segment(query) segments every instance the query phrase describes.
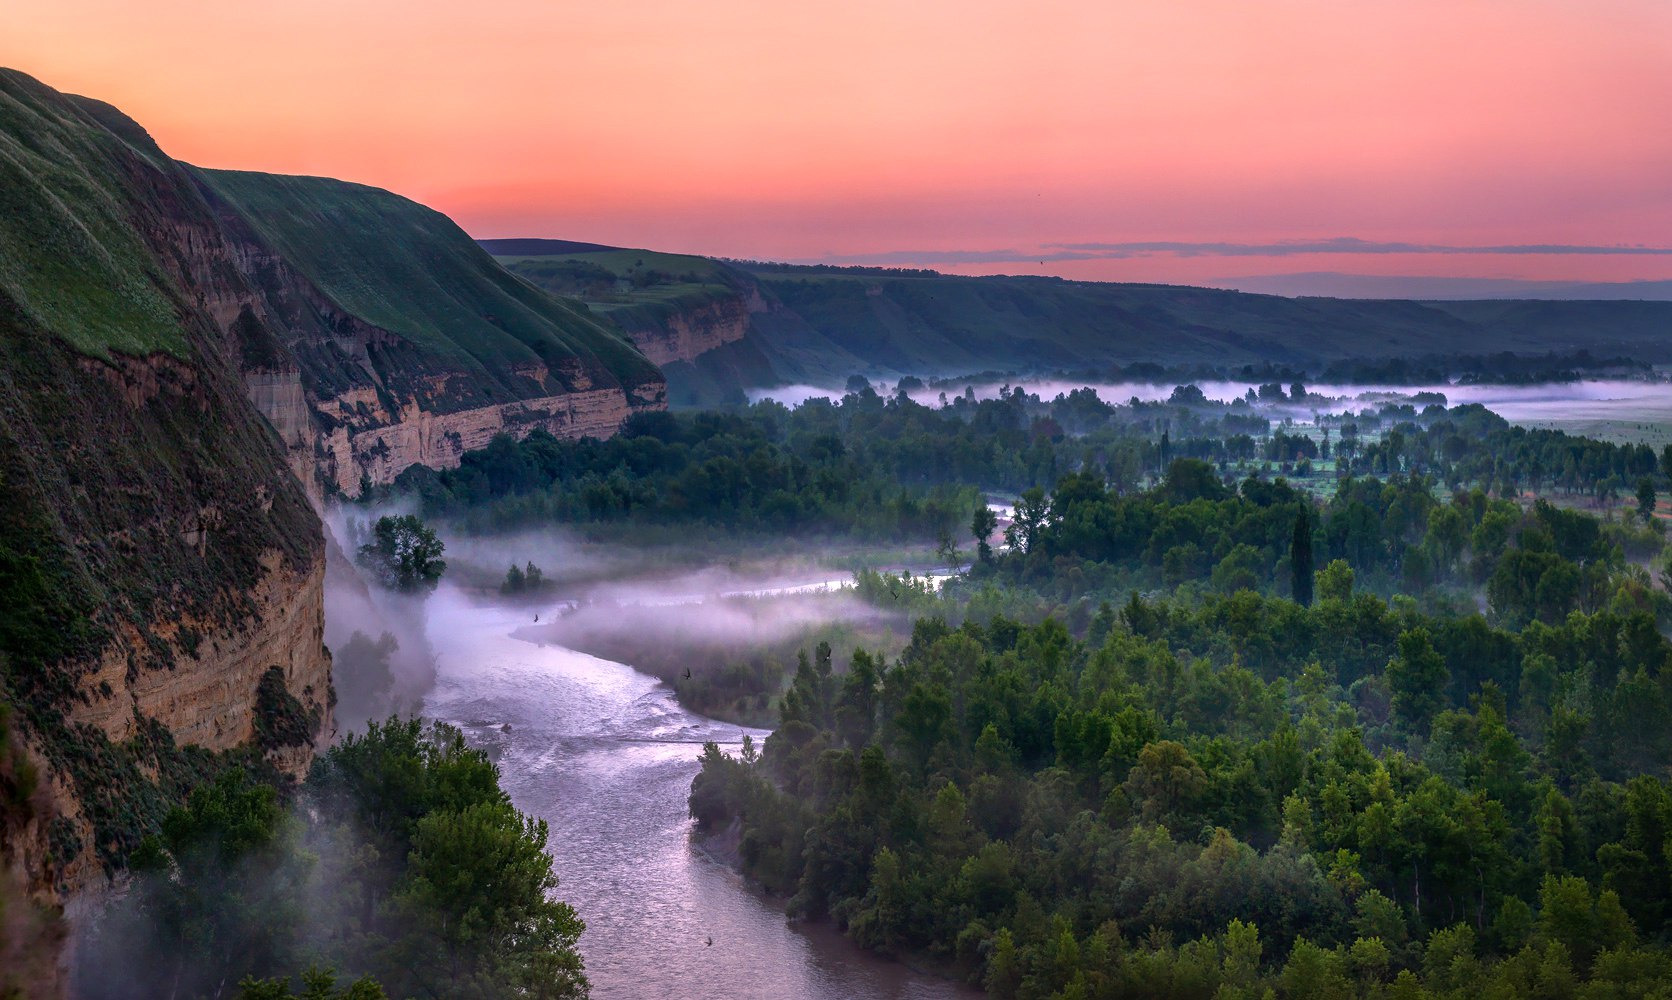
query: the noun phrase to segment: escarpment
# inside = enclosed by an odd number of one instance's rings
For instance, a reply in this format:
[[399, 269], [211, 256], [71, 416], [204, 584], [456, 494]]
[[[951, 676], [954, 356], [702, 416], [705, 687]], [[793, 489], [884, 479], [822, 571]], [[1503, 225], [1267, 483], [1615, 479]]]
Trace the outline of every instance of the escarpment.
[[[18, 73], [0, 72], [0, 322], [0, 693], [37, 783], [24, 823], [1, 822], [0, 860], [32, 893], [49, 898], [92, 885], [117, 868], [194, 782], [234, 762], [297, 778], [332, 731], [330, 659], [322, 640], [324, 546], [318, 520], [270, 429], [252, 404], [235, 358], [239, 333], [218, 323], [211, 306], [246, 293], [237, 270], [213, 265], [224, 249], [211, 214], [184, 171], [160, 152], [139, 127], [107, 106], [57, 93]], [[263, 711], [285, 711], [304, 722], [282, 739], [264, 738]]]
[[385, 191], [332, 180], [195, 169], [192, 175], [226, 235], [230, 262], [246, 279], [252, 298], [218, 305], [216, 314], [242, 350], [240, 363], [251, 397], [286, 443], [291, 465], [315, 495], [357, 494], [363, 482], [384, 485], [413, 463], [448, 468], [501, 432], [524, 436], [538, 427], [560, 437], [609, 436], [632, 412], [665, 407], [665, 383], [658, 369], [619, 332], [596, 323], [582, 308], [541, 291], [507, 272], [445, 216]]
[[730, 295], [718, 296], [668, 310], [660, 315], [650, 311], [624, 312], [614, 317], [646, 357], [659, 366], [677, 362], [691, 362], [706, 353], [743, 340], [748, 332], [752, 314], [767, 311], [767, 305], [757, 291], [751, 289]]
[[408, 464], [449, 465], [499, 432], [608, 436], [634, 411], [666, 405], [662, 375], [622, 334], [504, 271], [443, 216], [386, 192], [333, 181], [199, 170], [171, 160], [137, 124], [106, 104], [60, 94], [24, 75], [0, 69], [0, 712], [31, 777], [28, 796], [0, 795], [0, 867], [40, 899], [60, 899], [103, 881], [195, 784], [232, 765], [298, 779], [334, 730], [330, 656], [323, 642], [325, 545], [316, 508], [325, 497], [392, 480]]

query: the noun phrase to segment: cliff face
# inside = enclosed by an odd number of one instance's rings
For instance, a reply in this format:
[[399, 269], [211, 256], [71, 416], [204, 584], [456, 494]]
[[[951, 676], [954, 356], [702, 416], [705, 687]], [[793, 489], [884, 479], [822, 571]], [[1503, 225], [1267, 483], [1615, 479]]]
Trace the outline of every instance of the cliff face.
[[[386, 192], [319, 179], [205, 172], [171, 161], [139, 126], [109, 106], [60, 94], [23, 75], [0, 69], [0, 723], [10, 756], [0, 762], [0, 877], [44, 899], [62, 899], [103, 881], [198, 781], [233, 763], [299, 778], [333, 732], [330, 657], [323, 643], [325, 546], [315, 505], [327, 496], [390, 480], [411, 463], [447, 466], [500, 432], [607, 436], [633, 411], [666, 405], [662, 376], [621, 334], [505, 272], [444, 217]], [[29, 794], [12, 794], [12, 773], [34, 773]]]
[[[238, 360], [271, 339], [257, 314], [228, 304], [258, 299], [232, 262], [231, 248], [186, 172], [160, 152], [139, 127], [104, 104], [63, 96], [19, 74], [0, 71], [0, 479], [0, 704], [39, 781], [29, 801], [0, 801], [0, 858], [12, 878], [40, 897], [55, 898], [101, 882], [203, 772], [234, 756], [297, 778], [332, 732], [330, 659], [322, 641], [324, 550], [320, 526], [273, 433], [248, 398], [266, 387], [246, 384]], [[261, 715], [277, 706], [306, 718], [313, 741], [263, 739]]]
[[413, 463], [448, 468], [500, 432], [522, 436], [539, 427], [559, 437], [608, 436], [633, 412], [666, 406], [662, 374], [618, 332], [594, 322], [586, 312], [511, 276], [445, 217], [385, 191], [325, 179], [197, 170], [193, 179], [216, 213], [226, 244], [223, 265], [241, 275], [250, 294], [210, 302], [210, 308], [242, 349], [240, 362], [251, 398], [284, 440], [291, 465], [315, 497], [358, 494], [363, 478], [384, 485]]
[[659, 366], [677, 362], [692, 362], [703, 354], [743, 340], [749, 330], [752, 314], [766, 312], [768, 306], [757, 290], [747, 289], [673, 310], [662, 316], [625, 313], [617, 317], [617, 321], [647, 358]]
[[811, 327], [748, 270], [729, 262], [687, 255], [618, 248], [560, 240], [512, 239], [480, 241], [480, 245], [512, 272], [553, 294], [578, 297], [599, 319], [621, 329], [648, 358], [663, 368], [670, 404], [697, 406], [745, 402], [745, 388], [764, 388], [798, 382], [839, 384], [852, 374], [872, 367]]

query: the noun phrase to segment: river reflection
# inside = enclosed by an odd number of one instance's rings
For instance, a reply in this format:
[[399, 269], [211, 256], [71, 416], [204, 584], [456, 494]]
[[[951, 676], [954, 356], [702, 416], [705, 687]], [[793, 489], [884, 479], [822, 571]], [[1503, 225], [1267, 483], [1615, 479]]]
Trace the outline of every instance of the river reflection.
[[476, 604], [445, 583], [428, 601], [428, 635], [439, 659], [437, 686], [426, 702], [426, 714], [460, 726], [472, 743], [492, 753], [501, 768], [504, 786], [519, 809], [547, 820], [562, 898], [575, 906], [589, 926], [581, 942], [595, 998], [809, 998], [946, 998], [975, 996], [966, 989], [864, 953], [827, 928], [791, 926], [780, 910], [748, 889], [733, 871], [701, 854], [691, 843], [686, 797], [704, 741], [735, 747], [747, 731], [759, 740], [767, 734], [693, 715], [679, 707], [667, 686], [624, 665], [514, 636], [531, 618], [529, 611]]

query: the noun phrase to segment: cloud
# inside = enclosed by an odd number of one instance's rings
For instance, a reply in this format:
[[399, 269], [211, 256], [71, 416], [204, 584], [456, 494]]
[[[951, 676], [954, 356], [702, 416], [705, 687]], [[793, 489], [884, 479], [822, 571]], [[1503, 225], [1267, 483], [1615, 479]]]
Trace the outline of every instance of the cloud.
[[847, 253], [800, 259], [797, 263], [836, 265], [860, 264], [906, 266], [961, 264], [1114, 260], [1153, 257], [1284, 257], [1321, 254], [1360, 255], [1420, 254], [1434, 255], [1668, 256], [1672, 256], [1672, 247], [1618, 244], [1510, 244], [1477, 246], [1365, 240], [1350, 236], [1315, 240], [1288, 240], [1250, 243], [1221, 241], [1148, 241], [1052, 243], [1033, 251], [1010, 249], [974, 250], [895, 250], [870, 253]]
[[1672, 255], [1672, 248], [1638, 245], [1532, 244], [1484, 245], [1473, 246], [1361, 240], [1350, 236], [1321, 240], [1287, 240], [1258, 243], [1154, 241], [1071, 243], [1047, 244], [1048, 249], [1085, 253], [1101, 257], [1167, 255], [1184, 256], [1279, 257], [1312, 254], [1342, 254], [1547, 255]]
[[814, 258], [802, 258], [792, 262], [801, 264], [906, 266], [928, 264], [1007, 263], [1025, 261], [1063, 261], [1104, 259], [1108, 254], [1074, 249], [1059, 248], [1031, 252], [1008, 249], [985, 250], [899, 250], [864, 253], [829, 254]]

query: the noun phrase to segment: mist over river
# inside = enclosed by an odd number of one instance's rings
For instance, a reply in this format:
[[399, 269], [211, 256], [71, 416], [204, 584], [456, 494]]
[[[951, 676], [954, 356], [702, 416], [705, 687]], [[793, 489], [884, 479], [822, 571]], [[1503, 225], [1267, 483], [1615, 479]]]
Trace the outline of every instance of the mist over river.
[[580, 942], [595, 998], [844, 999], [969, 997], [974, 992], [863, 952], [826, 925], [790, 925], [779, 908], [753, 891], [731, 869], [704, 854], [692, 841], [686, 799], [705, 740], [735, 751], [746, 731], [759, 741], [768, 734], [697, 716], [680, 708], [668, 686], [627, 666], [521, 636], [535, 609], [482, 604], [445, 582], [427, 601], [427, 633], [439, 663], [436, 686], [425, 702], [424, 714], [461, 727], [471, 743], [490, 752], [502, 770], [502, 784], [518, 808], [548, 821], [561, 898], [574, 905], [588, 926]]

